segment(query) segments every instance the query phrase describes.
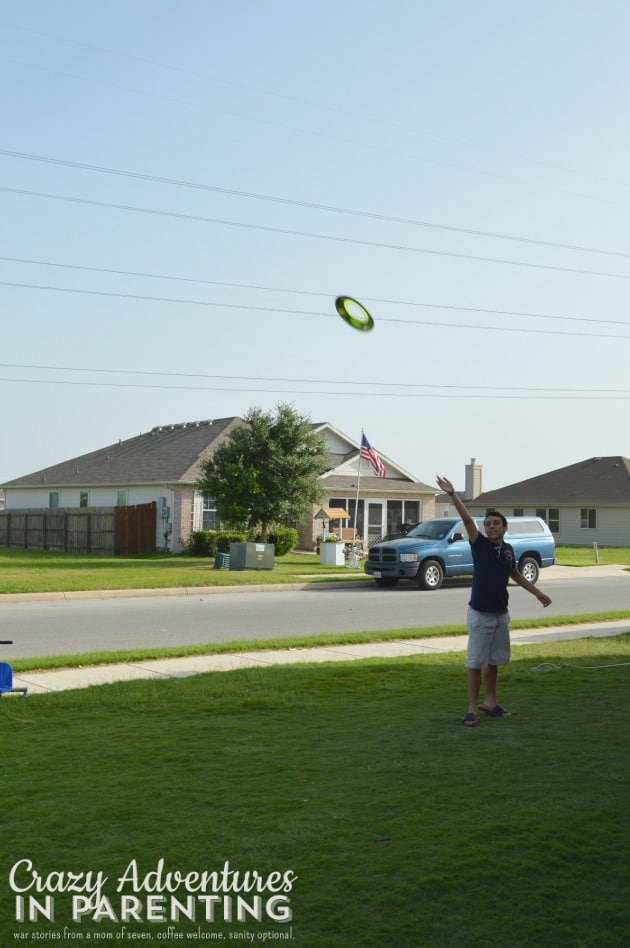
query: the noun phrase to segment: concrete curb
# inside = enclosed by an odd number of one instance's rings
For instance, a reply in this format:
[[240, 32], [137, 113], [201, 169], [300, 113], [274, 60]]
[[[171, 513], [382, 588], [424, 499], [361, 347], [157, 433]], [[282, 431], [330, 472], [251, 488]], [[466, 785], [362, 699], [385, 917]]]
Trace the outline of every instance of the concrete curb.
[[126, 598], [137, 598], [163, 596], [191, 596], [264, 592], [299, 591], [312, 588], [323, 588], [330, 589], [351, 587], [359, 582], [366, 584], [369, 580], [354, 580], [333, 583], [327, 582], [307, 583], [268, 584], [233, 586], [171, 587], [151, 589], [92, 590], [40, 593], [12, 593], [0, 594], [0, 604], [33, 601], [47, 601]]

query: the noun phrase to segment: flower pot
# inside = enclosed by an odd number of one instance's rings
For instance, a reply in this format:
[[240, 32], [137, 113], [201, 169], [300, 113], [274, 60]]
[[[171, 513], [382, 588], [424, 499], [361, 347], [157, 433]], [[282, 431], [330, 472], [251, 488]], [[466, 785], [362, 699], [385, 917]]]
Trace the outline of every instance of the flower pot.
[[335, 565], [342, 566], [345, 564], [344, 549], [344, 542], [334, 542], [332, 543], [322, 542], [320, 546], [320, 565]]

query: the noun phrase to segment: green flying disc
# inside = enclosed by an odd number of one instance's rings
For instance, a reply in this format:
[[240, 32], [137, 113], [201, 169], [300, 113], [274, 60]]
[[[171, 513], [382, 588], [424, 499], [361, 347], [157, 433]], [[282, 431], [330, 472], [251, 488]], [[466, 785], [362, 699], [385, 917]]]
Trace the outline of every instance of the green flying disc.
[[338, 313], [350, 326], [358, 330], [364, 331], [368, 331], [372, 329], [374, 325], [374, 321], [372, 317], [362, 304], [353, 298], [346, 296], [339, 296], [335, 301], [335, 305]]

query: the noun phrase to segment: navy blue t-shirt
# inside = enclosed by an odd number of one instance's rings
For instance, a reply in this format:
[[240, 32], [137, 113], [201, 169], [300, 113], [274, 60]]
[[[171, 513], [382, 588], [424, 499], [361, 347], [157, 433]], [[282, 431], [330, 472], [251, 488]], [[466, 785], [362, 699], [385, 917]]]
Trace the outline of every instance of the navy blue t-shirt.
[[508, 607], [508, 598], [507, 583], [515, 565], [513, 548], [504, 542], [499, 546], [492, 544], [485, 535], [479, 533], [475, 541], [471, 546], [473, 562], [473, 577], [471, 598], [469, 603], [476, 611], [495, 613], [505, 613]]

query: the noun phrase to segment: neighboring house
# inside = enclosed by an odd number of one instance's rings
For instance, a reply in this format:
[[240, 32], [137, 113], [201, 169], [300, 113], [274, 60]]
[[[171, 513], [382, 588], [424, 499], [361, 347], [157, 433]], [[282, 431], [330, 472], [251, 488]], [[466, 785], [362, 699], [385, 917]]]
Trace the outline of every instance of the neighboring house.
[[[245, 423], [239, 417], [155, 426], [151, 431], [4, 483], [5, 510], [53, 508], [101, 507], [157, 503], [156, 548], [180, 552], [193, 531], [213, 527], [217, 522], [215, 503], [196, 489], [200, 462], [213, 454], [235, 427]], [[344, 508], [353, 518], [359, 488], [357, 533], [366, 542], [374, 542], [386, 533], [398, 529], [401, 523], [433, 517], [435, 490], [418, 481], [389, 459], [381, 455], [387, 471], [386, 478], [375, 477], [368, 461], [359, 461], [359, 445], [326, 423], [313, 425], [313, 429], [324, 437], [331, 457], [331, 468], [322, 474], [322, 482], [326, 492], [321, 505], [313, 507], [313, 514], [300, 532], [300, 547], [313, 550], [323, 522], [314, 518], [321, 506]], [[354, 529], [354, 519], [346, 522]]]
[[[313, 429], [324, 437], [330, 454], [331, 468], [320, 476], [325, 493], [321, 507], [342, 508], [350, 515], [350, 520], [343, 524], [330, 523], [329, 528], [333, 533], [343, 528], [349, 534], [355, 530], [365, 547], [372, 545], [388, 533], [398, 532], [402, 524], [432, 518], [435, 514], [434, 500], [437, 490], [418, 480], [390, 459], [377, 450], [387, 472], [385, 477], [376, 477], [369, 461], [360, 458], [360, 445], [329, 424], [313, 424]], [[322, 521], [314, 518], [320, 507], [313, 507], [313, 516], [300, 530], [300, 548], [309, 550], [315, 547], [317, 537], [322, 531]], [[355, 508], [359, 509], [355, 523]]]
[[495, 490], [481, 494], [468, 504], [471, 513], [484, 514], [487, 509], [494, 508], [509, 516], [540, 516], [549, 524], [557, 543], [565, 545], [592, 545], [595, 541], [601, 546], [630, 546], [630, 459], [620, 456], [592, 458]]
[[234, 427], [244, 423], [238, 417], [153, 427], [151, 431], [4, 483], [5, 510], [45, 508], [109, 507], [142, 504], [155, 501], [157, 506], [156, 548], [179, 552], [193, 529], [201, 529], [204, 517], [204, 498], [196, 489], [200, 461], [212, 454]]

